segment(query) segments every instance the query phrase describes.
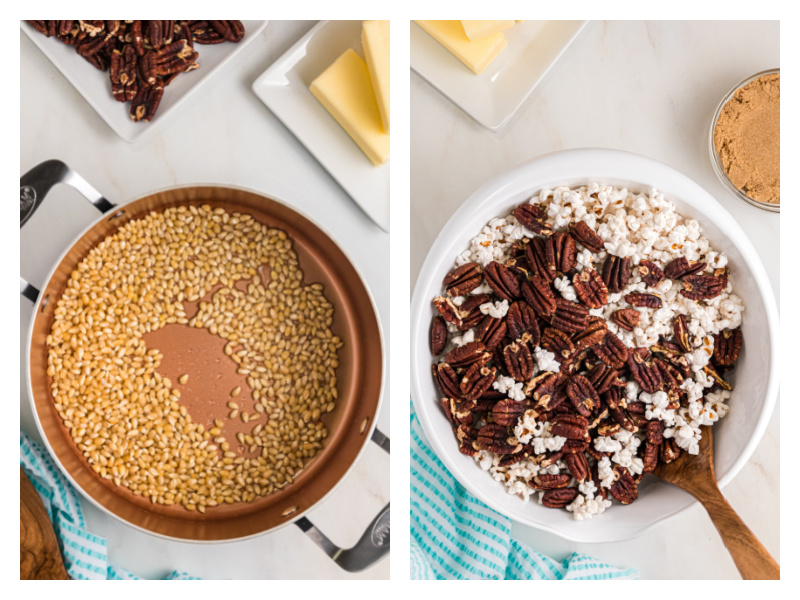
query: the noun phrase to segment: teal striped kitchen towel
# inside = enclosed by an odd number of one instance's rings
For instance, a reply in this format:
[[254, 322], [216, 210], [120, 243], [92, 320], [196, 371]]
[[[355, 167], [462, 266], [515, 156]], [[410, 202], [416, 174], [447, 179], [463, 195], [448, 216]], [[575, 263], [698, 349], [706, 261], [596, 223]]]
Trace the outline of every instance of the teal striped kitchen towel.
[[575, 553], [561, 561], [554, 560], [511, 538], [511, 520], [493, 510], [472, 496], [454, 479], [428, 445], [412, 404], [411, 411], [411, 579], [590, 579], [638, 579], [638, 570], [613, 567], [583, 554]]
[[[113, 580], [136, 580], [140, 578], [126, 570], [112, 565], [108, 562], [107, 544], [106, 540], [87, 531], [76, 491], [56, 466], [48, 453], [38, 444], [21, 431], [20, 436], [20, 464], [41, 497], [56, 533], [67, 572], [72, 579]], [[164, 578], [171, 580], [198, 579], [179, 571], [174, 571]]]

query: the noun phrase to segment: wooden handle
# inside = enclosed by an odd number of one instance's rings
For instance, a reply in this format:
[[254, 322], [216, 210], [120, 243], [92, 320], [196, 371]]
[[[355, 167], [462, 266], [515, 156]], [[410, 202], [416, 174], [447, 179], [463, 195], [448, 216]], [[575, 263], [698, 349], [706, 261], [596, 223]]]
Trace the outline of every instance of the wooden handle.
[[41, 499], [30, 481], [20, 468], [20, 579], [70, 579], [63, 563], [57, 539], [48, 515]]
[[701, 503], [707, 511], [737, 567], [743, 579], [780, 579], [780, 568], [778, 564], [730, 505], [719, 490], [715, 483], [711, 482], [708, 486], [704, 486], [691, 492]]

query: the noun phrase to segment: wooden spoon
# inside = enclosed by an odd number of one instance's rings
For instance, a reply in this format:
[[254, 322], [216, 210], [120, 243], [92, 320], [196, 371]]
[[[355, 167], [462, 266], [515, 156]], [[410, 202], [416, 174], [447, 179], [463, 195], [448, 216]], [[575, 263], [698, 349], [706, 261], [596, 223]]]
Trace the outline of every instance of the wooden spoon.
[[780, 579], [780, 567], [752, 532], [745, 524], [725, 499], [717, 486], [713, 461], [713, 438], [711, 428], [704, 426], [698, 456], [683, 452], [674, 462], [667, 464], [660, 463], [653, 474], [664, 480], [673, 484], [694, 496], [706, 509], [736, 565], [743, 579]]
[[20, 579], [69, 579], [61, 555], [57, 539], [44, 505], [36, 490], [20, 467]]

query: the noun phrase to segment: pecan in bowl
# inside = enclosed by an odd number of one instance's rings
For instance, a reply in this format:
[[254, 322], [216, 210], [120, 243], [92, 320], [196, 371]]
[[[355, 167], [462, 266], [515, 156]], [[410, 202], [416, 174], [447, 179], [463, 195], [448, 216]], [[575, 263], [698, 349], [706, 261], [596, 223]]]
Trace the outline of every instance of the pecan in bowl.
[[455, 260], [434, 300], [434, 375], [442, 408], [453, 427], [454, 443], [511, 492], [524, 498], [537, 497], [542, 506], [567, 509], [579, 521], [599, 515], [614, 502], [624, 505], [637, 501], [642, 476], [685, 452], [697, 453], [702, 426], [711, 425], [727, 414], [733, 381], [731, 375], [744, 345], [741, 330], [743, 303], [734, 293], [725, 255], [713, 250], [695, 220], [683, 218], [658, 191], [636, 194], [624, 189], [593, 184], [573, 189], [543, 190], [502, 217], [492, 221]]

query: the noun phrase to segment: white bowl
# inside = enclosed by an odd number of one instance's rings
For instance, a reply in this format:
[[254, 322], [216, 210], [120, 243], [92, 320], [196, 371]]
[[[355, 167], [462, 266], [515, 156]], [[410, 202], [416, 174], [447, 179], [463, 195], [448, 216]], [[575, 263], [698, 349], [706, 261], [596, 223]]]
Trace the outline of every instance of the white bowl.
[[564, 185], [572, 187], [597, 182], [645, 192], [654, 187], [677, 206], [679, 214], [696, 219], [713, 248], [727, 254], [735, 293], [745, 301], [742, 326], [744, 343], [735, 374], [730, 413], [715, 426], [715, 467], [720, 487], [732, 480], [751, 456], [765, 430], [777, 396], [777, 310], [771, 286], [758, 255], [739, 224], [709, 193], [678, 171], [651, 159], [622, 151], [603, 149], [576, 149], [553, 153], [530, 161], [486, 183], [466, 200], [438, 235], [419, 274], [411, 306], [411, 383], [415, 409], [432, 448], [455, 478], [462, 483], [469, 492], [494, 509], [520, 523], [545, 530], [577, 542], [613, 542], [632, 538], [689, 507], [695, 501], [686, 493], [648, 475], [641, 484], [639, 500], [626, 507], [615, 502], [604, 513], [586, 521], [576, 521], [567, 510], [553, 510], [507, 493], [505, 487], [494, 480], [470, 458], [460, 453], [451, 426], [438, 405], [439, 393], [431, 375], [430, 323], [436, 313], [431, 300], [441, 293], [443, 277], [453, 268], [456, 255], [466, 249], [470, 240], [494, 217], [504, 216], [540, 189]]

